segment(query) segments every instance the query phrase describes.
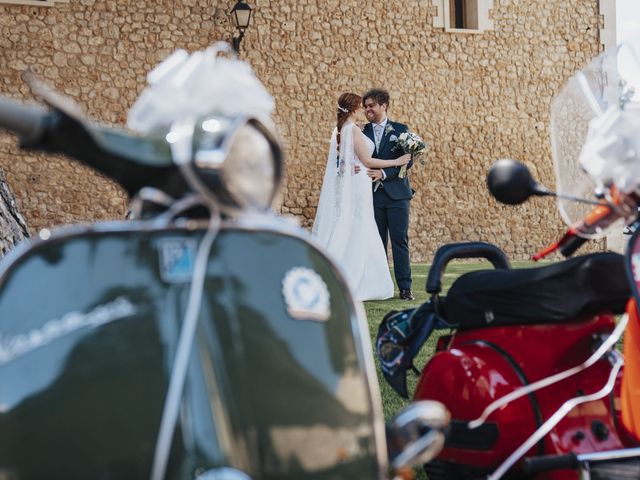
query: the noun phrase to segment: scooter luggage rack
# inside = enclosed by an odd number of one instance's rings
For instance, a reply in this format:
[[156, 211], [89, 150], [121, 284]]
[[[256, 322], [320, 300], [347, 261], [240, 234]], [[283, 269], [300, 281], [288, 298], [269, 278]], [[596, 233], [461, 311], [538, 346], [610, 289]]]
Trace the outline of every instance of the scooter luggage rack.
[[[483, 425], [490, 414], [517, 399], [570, 377], [590, 367], [603, 357], [608, 352], [615, 352], [614, 347], [622, 335], [628, 322], [628, 315], [625, 314], [611, 334], [585, 362], [577, 366], [518, 389], [490, 404], [479, 418], [468, 423], [468, 429], [474, 429]], [[600, 399], [609, 394], [614, 387], [617, 376], [624, 363], [623, 357], [619, 354], [614, 354], [615, 361], [607, 381], [601, 390], [588, 395], [573, 398], [567, 401], [545, 422], [489, 476], [486, 480], [497, 480], [507, 473], [516, 462], [552, 429], [577, 405]]]

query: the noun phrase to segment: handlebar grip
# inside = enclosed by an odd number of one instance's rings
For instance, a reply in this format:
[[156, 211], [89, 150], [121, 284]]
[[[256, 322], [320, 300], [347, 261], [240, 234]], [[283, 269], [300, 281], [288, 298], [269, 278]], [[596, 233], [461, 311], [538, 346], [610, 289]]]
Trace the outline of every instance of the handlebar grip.
[[577, 236], [573, 236], [566, 239], [562, 244], [559, 249], [560, 253], [565, 257], [569, 257], [585, 243], [587, 242], [587, 239]]
[[522, 464], [523, 472], [527, 475], [531, 475], [542, 472], [547, 471], [567, 469], [576, 469], [578, 466], [578, 457], [573, 452], [565, 455], [549, 455], [537, 457], [532, 457], [524, 459]]
[[48, 116], [48, 112], [45, 108], [34, 105], [26, 105], [20, 102], [0, 95], [0, 128], [7, 130], [16, 134], [23, 140], [32, 141], [38, 138], [43, 132]]

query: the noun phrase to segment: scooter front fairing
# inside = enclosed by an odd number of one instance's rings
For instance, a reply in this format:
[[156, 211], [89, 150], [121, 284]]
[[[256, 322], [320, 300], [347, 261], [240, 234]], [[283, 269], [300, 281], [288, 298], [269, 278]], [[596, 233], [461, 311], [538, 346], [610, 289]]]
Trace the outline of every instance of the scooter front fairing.
[[[0, 426], [0, 477], [28, 479], [149, 478], [164, 404], [188, 297], [196, 248], [204, 230], [180, 227], [152, 228], [140, 221], [71, 229], [19, 250], [4, 262], [0, 282]], [[173, 437], [166, 478], [191, 479], [208, 470], [230, 465], [253, 478], [274, 479], [334, 478], [381, 478], [386, 456], [381, 408], [370, 354], [363, 351], [362, 320], [342, 278], [330, 261], [294, 229], [246, 227], [224, 223], [210, 253], [199, 321], [190, 358], [177, 428]]]

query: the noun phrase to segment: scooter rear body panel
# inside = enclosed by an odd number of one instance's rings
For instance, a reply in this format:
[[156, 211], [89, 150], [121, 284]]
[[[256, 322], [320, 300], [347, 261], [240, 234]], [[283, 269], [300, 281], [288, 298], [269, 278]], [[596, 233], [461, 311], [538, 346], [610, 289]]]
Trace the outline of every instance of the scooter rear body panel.
[[[478, 431], [471, 435], [465, 423], [478, 417], [490, 403], [520, 387], [578, 365], [586, 360], [594, 350], [597, 335], [610, 333], [614, 327], [614, 318], [608, 314], [556, 325], [503, 326], [456, 332], [444, 350], [437, 352], [424, 368], [414, 399], [432, 399], [442, 401], [450, 410], [454, 420], [452, 436], [439, 459], [489, 470], [497, 467], [566, 401], [578, 395], [593, 393], [604, 386], [611, 370], [609, 363], [603, 360], [570, 378], [518, 399], [489, 416], [482, 435]], [[527, 455], [577, 453], [623, 448], [623, 443], [616, 432], [619, 419], [619, 381], [613, 396], [576, 407]], [[575, 472], [563, 471], [547, 474], [543, 478], [577, 478]]]
[[[0, 282], [0, 477], [21, 480], [52, 478], [81, 479], [149, 478], [165, 399], [189, 293], [189, 275], [203, 231], [183, 228], [145, 230], [129, 223], [58, 235], [46, 242], [37, 242], [5, 262]], [[190, 360], [166, 478], [191, 479], [208, 470], [231, 465], [253, 478], [274, 479], [335, 478], [379, 478], [386, 463], [386, 450], [374, 425], [382, 425], [380, 404], [374, 401], [375, 377], [359, 315], [343, 279], [329, 260], [300, 236], [282, 233], [275, 229], [246, 229], [226, 226], [218, 235], [210, 254], [199, 321]], [[297, 318], [283, 295], [283, 279], [296, 267], [315, 272], [327, 288], [331, 314], [325, 320]]]
[[625, 429], [635, 442], [640, 444], [640, 315], [638, 309], [640, 302], [640, 228], [636, 228], [629, 241], [625, 258], [627, 276], [633, 292], [633, 298], [626, 307], [629, 318], [629, 323], [625, 333], [624, 344], [625, 358], [629, 367], [624, 371], [621, 394], [623, 407], [623, 422]]

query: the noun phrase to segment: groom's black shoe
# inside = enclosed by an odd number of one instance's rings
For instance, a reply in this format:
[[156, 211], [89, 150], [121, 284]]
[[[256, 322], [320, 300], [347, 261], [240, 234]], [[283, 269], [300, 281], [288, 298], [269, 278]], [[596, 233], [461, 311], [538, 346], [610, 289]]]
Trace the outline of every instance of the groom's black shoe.
[[414, 300], [415, 298], [411, 290], [409, 289], [405, 289], [407, 290], [400, 290], [399, 297], [400, 299], [407, 300]]

